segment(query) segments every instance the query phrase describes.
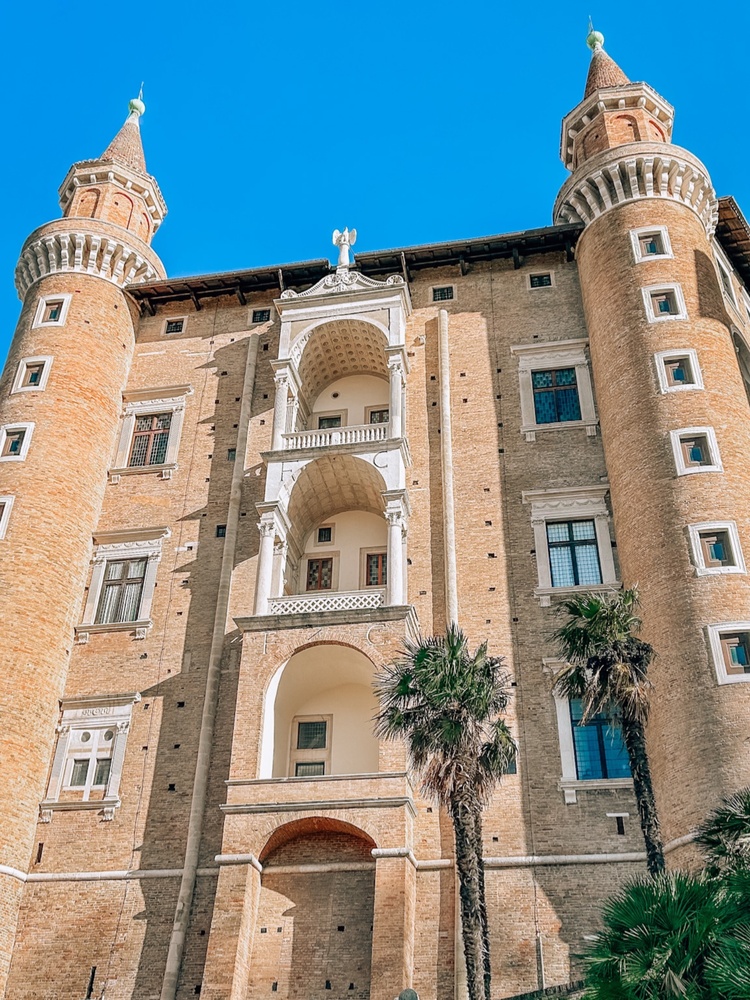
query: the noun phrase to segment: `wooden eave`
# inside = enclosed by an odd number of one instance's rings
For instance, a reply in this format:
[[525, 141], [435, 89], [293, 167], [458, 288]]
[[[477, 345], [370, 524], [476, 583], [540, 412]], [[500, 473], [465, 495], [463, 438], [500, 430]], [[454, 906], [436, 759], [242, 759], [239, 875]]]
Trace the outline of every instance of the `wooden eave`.
[[750, 226], [733, 197], [726, 196], [719, 199], [719, 219], [716, 230], [716, 237], [748, 289], [750, 289]]

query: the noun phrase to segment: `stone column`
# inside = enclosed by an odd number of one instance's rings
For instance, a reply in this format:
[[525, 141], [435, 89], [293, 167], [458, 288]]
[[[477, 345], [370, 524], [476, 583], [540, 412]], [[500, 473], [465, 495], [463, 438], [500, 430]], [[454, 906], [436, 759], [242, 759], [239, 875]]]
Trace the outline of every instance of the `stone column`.
[[416, 871], [409, 848], [376, 849], [371, 852], [376, 859], [375, 893], [372, 948], [372, 966], [370, 1000], [392, 1000], [406, 987], [410, 987], [413, 981], [416, 887]]
[[211, 1000], [246, 1000], [259, 897], [261, 888], [260, 865], [256, 863], [225, 865], [220, 869], [200, 996]]
[[262, 615], [268, 612], [268, 602], [271, 592], [274, 564], [274, 541], [276, 533], [276, 527], [274, 519], [263, 514], [258, 525], [260, 535], [260, 544], [259, 548], [254, 611], [254, 615]]
[[404, 367], [402, 357], [393, 354], [388, 360], [390, 397], [389, 410], [389, 427], [388, 434], [389, 438], [398, 438], [402, 436], [403, 410], [403, 393], [405, 381]]
[[386, 604], [390, 606], [403, 604], [404, 550], [402, 531], [404, 524], [404, 516], [399, 504], [399, 508], [386, 510], [386, 518], [388, 525], [387, 554], [387, 573]]
[[289, 389], [289, 373], [287, 369], [281, 369], [276, 372], [274, 377], [275, 385], [275, 392], [272, 445], [272, 450], [280, 450], [283, 444], [282, 435], [287, 431], [287, 420]]
[[287, 541], [283, 539], [274, 543], [273, 570], [270, 597], [278, 597], [283, 595], [284, 583], [284, 574], [286, 562], [287, 548]]

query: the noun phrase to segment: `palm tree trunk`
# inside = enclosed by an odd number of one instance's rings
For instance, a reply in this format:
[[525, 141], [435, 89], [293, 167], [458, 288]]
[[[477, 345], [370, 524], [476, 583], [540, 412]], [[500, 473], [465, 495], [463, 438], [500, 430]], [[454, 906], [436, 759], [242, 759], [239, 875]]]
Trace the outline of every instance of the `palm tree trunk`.
[[477, 863], [475, 844], [475, 824], [471, 809], [464, 803], [452, 803], [451, 814], [455, 838], [456, 860], [459, 882], [461, 921], [467, 976], [468, 994], [469, 1000], [485, 1000], [482, 921], [479, 897], [479, 869]]
[[629, 721], [623, 718], [622, 723], [622, 732], [630, 763], [634, 787], [634, 791], [638, 806], [641, 826], [646, 848], [647, 866], [650, 875], [654, 877], [665, 870], [665, 862], [657, 810], [653, 790], [649, 763], [646, 749], [645, 730], [641, 721]]
[[482, 936], [483, 958], [484, 992], [485, 1000], [491, 1000], [491, 968], [489, 927], [486, 900], [485, 876], [483, 852], [482, 817], [481, 805], [477, 803], [474, 819], [475, 836], [474, 841], [477, 860], [479, 888], [479, 900]]

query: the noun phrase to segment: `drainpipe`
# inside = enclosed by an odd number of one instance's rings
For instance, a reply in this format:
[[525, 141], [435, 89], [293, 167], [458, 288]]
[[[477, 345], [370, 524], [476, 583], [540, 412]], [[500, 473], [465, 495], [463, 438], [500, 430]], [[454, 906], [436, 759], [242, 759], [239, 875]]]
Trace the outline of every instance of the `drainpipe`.
[[450, 374], [448, 316], [447, 310], [441, 309], [438, 314], [439, 338], [440, 415], [441, 431], [441, 451], [445, 585], [445, 614], [446, 624], [457, 623], [458, 618], [454, 483], [450, 389]]
[[209, 777], [211, 752], [219, 693], [220, 671], [226, 627], [237, 538], [247, 442], [259, 338], [254, 335], [248, 338], [247, 355], [234, 464], [227, 517], [227, 527], [222, 558], [212, 638], [209, 656], [204, 702], [200, 728], [197, 760], [189, 820], [184, 865], [161, 991], [160, 1000], [175, 1000], [197, 874], [199, 854]]

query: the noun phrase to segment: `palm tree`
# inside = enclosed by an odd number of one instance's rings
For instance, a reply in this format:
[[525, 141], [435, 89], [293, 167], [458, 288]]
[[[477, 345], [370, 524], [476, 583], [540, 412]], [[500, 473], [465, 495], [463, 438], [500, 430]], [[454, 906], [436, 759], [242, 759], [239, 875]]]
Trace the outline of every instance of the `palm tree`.
[[581, 700], [583, 706], [582, 725], [600, 712], [610, 712], [620, 723], [624, 742], [628, 755], [646, 850], [648, 871], [653, 876], [665, 870], [663, 850], [646, 746], [645, 729], [649, 711], [649, 697], [652, 686], [647, 676], [647, 670], [655, 654], [652, 646], [637, 637], [642, 623], [636, 612], [639, 604], [637, 588], [633, 588], [610, 594], [584, 593], [562, 602], [557, 610], [568, 618], [552, 635], [567, 666], [557, 676], [555, 688], [564, 697]]
[[711, 813], [697, 831], [695, 841], [702, 851], [708, 862], [710, 870], [715, 873], [723, 869], [742, 865], [750, 867], [750, 787], [741, 790], [725, 798], [719, 807]]
[[489, 936], [484, 888], [481, 813], [498, 781], [515, 758], [516, 746], [502, 717], [509, 700], [508, 676], [501, 668], [502, 658], [488, 656], [486, 642], [470, 653], [466, 636], [452, 623], [443, 635], [406, 642], [402, 658], [380, 671], [374, 686], [381, 705], [375, 722], [378, 736], [389, 739], [405, 739], [411, 766], [421, 775], [423, 791], [446, 809], [453, 823], [469, 1000], [490, 1000]]
[[585, 958], [587, 987], [584, 1000], [747, 1000], [750, 995], [750, 918], [748, 912], [750, 872], [733, 872], [728, 880], [720, 882], [704, 873], [696, 875], [679, 871], [661, 873], [653, 878], [642, 877], [629, 883], [605, 904], [603, 911], [604, 928]]

